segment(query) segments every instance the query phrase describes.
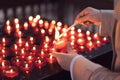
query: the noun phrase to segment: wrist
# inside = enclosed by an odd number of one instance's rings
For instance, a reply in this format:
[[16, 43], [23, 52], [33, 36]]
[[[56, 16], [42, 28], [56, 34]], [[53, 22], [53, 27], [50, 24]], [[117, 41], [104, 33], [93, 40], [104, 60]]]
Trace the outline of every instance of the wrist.
[[75, 56], [72, 60], [70, 64], [70, 72], [72, 80], [74, 80], [73, 75], [73, 69], [74, 65], [78, 58], [83, 57], [80, 55], [76, 55], [78, 56]]

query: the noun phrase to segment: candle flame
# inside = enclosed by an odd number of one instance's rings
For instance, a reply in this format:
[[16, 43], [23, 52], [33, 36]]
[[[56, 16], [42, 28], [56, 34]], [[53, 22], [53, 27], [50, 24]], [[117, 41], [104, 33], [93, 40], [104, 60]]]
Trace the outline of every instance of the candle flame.
[[28, 64], [26, 62], [25, 67], [26, 68], [28, 68]]
[[2, 66], [5, 66], [5, 62], [2, 62]]
[[38, 60], [38, 63], [41, 63], [41, 60]]
[[51, 61], [53, 57], [53, 56], [51, 54], [50, 59]]
[[13, 69], [10, 69], [10, 73], [13, 73]]
[[55, 40], [59, 40], [59, 36], [60, 34], [57, 28], [55, 26]]

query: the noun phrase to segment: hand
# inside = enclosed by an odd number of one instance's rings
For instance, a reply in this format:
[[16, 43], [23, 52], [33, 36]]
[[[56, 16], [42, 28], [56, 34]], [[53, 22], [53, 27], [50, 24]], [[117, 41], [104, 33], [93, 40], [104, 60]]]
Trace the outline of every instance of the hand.
[[50, 55], [54, 56], [54, 58], [55, 56], [58, 62], [62, 68], [69, 71], [70, 69], [70, 64], [73, 58], [78, 55], [75, 51], [73, 51], [70, 44], [68, 44], [67, 47], [67, 53], [57, 52], [51, 53]]
[[98, 25], [102, 24], [101, 23], [101, 15], [100, 10], [90, 7], [89, 7], [85, 9], [78, 14], [75, 20], [75, 23], [82, 24], [86, 26], [87, 26], [85, 22], [95, 23], [93, 24]]

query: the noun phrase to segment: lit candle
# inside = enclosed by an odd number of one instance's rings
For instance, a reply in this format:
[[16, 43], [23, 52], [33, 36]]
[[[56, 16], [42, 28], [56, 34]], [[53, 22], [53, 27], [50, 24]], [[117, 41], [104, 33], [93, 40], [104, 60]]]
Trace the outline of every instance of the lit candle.
[[5, 30], [8, 35], [10, 35], [12, 31], [12, 29], [10, 25], [6, 26], [6, 29]]
[[29, 27], [27, 22], [25, 22], [23, 26], [24, 26], [24, 30], [28, 30], [28, 26]]
[[84, 36], [84, 34], [82, 33], [78, 33], [77, 37], [79, 38], [83, 38]]
[[41, 59], [45, 58], [46, 55], [45, 54], [43, 50], [41, 50], [40, 53], [40, 58], [43, 58]]
[[25, 42], [23, 38], [20, 38], [16, 39], [16, 44], [20, 47], [22, 47], [23, 46]]
[[25, 58], [28, 63], [32, 63], [33, 62], [35, 58], [34, 59], [34, 55], [30, 54], [32, 55], [27, 55], [26, 58]]
[[84, 45], [80, 45], [78, 49], [80, 52], [84, 52], [85, 50], [85, 46]]
[[77, 40], [77, 44], [82, 45], [86, 44], [85, 43], [85, 42], [84, 38], [78, 38]]
[[14, 21], [15, 24], [19, 24], [19, 19], [17, 18], [15, 18]]
[[33, 64], [31, 63], [26, 62], [28, 61], [24, 61], [20, 67], [21, 70], [27, 74], [32, 70], [33, 66]]
[[49, 43], [50, 41], [49, 37], [47, 36], [45, 36], [45, 43]]
[[90, 31], [86, 31], [86, 36], [90, 36], [91, 32], [90, 34]]
[[42, 34], [39, 35], [44, 36], [45, 34], [45, 29], [40, 29], [40, 33]]
[[99, 40], [96, 41], [96, 46], [99, 47], [102, 45], [101, 41]]
[[50, 55], [50, 56], [51, 57], [47, 58], [47, 62], [51, 64], [52, 64], [57, 61], [55, 59], [54, 57]]
[[47, 29], [49, 28], [49, 22], [48, 21], [44, 21], [44, 28]]
[[92, 51], [92, 50], [94, 47], [94, 45], [92, 41], [88, 41], [86, 45], [86, 47], [90, 50], [88, 51]]
[[46, 65], [46, 64], [45, 60], [43, 60], [39, 57], [38, 56], [34, 62], [35, 66], [40, 69]]
[[8, 44], [8, 38], [3, 37], [1, 43], [2, 41], [2, 45], [5, 46]]
[[6, 26], [10, 26], [10, 20], [7, 20], [6, 22]]
[[30, 24], [33, 22], [33, 16], [29, 16], [28, 20]]
[[15, 25], [15, 30], [16, 32], [20, 31], [20, 25], [18, 24]]
[[0, 70], [4, 71], [5, 69], [9, 67], [10, 64], [9, 61], [3, 60], [2, 61], [0, 64]]
[[15, 36], [21, 38], [23, 35], [22, 31], [19, 31], [15, 33]]
[[99, 38], [99, 35], [97, 33], [93, 35], [93, 39], [96, 40], [100, 39]]
[[12, 65], [19, 67], [20, 66], [22, 61], [19, 56], [15, 56], [17, 57], [14, 57], [11, 59]]
[[31, 45], [34, 44], [35, 40], [35, 38], [31, 36], [28, 38], [29, 45], [30, 43]]
[[105, 37], [103, 37], [102, 40], [103, 43], [109, 43], [110, 42], [109, 38]]
[[43, 27], [43, 20], [41, 18], [39, 21], [39, 27]]
[[4, 73], [4, 76], [11, 78], [13, 78], [17, 76], [19, 74], [18, 71], [17, 67], [13, 66], [9, 66], [3, 73]]
[[26, 42], [24, 46], [25, 50], [29, 50], [30, 46], [29, 47], [29, 42]]

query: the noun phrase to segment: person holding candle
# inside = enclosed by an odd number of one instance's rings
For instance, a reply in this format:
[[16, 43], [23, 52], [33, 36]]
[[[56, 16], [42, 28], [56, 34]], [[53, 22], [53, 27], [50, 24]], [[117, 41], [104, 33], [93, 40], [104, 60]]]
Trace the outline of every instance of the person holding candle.
[[64, 69], [70, 71], [72, 80], [120, 80], [120, 42], [119, 44], [120, 38], [120, 5], [120, 0], [114, 0], [114, 10], [100, 10], [90, 7], [87, 8], [80, 12], [77, 16], [74, 23], [77, 24], [81, 24], [88, 26], [88, 24], [86, 25], [85, 22], [88, 21], [94, 23], [96, 25], [100, 26], [99, 30], [99, 34], [105, 36], [111, 36], [113, 45], [113, 59], [112, 68], [111, 70], [107, 69], [104, 67], [98, 64], [92, 62], [87, 59], [81, 55], [79, 55], [72, 51], [68, 49], [68, 54], [62, 54], [59, 52], [55, 52], [50, 54], [54, 56], [57, 58], [58, 62], [61, 66]]

